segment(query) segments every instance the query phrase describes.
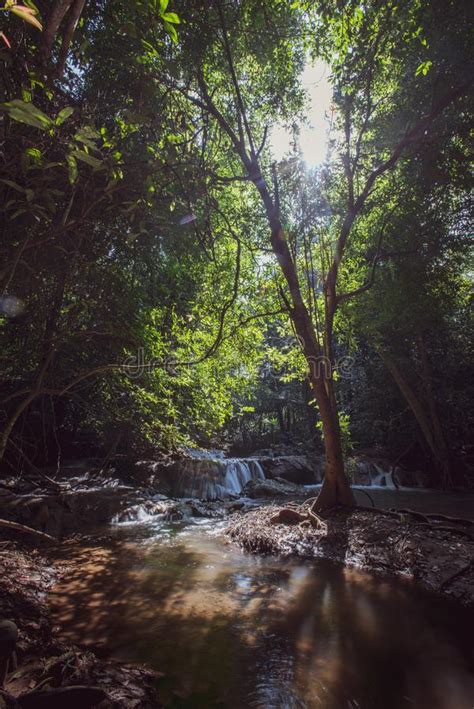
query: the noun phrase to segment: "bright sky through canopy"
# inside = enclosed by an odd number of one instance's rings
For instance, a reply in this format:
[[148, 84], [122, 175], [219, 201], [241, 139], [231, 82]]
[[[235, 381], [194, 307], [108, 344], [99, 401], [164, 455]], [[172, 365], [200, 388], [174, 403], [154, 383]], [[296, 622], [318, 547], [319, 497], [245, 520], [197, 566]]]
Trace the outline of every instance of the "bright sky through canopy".
[[[304, 161], [311, 167], [323, 163], [326, 156], [328, 136], [330, 109], [332, 98], [332, 89], [329, 79], [329, 67], [321, 59], [306, 66], [301, 77], [303, 86], [308, 95], [307, 107], [305, 113], [307, 121], [300, 124], [299, 141]], [[289, 152], [292, 138], [291, 131], [286, 129], [282, 126], [275, 126], [271, 132], [271, 145], [274, 156], [278, 160], [283, 159]]]

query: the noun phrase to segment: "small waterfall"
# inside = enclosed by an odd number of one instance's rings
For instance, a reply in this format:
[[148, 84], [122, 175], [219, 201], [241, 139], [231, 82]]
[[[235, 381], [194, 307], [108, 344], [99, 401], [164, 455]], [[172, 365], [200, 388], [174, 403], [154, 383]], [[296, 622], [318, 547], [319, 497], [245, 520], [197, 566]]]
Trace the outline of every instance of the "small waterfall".
[[154, 520], [164, 519], [166, 514], [163, 505], [152, 500], [148, 500], [134, 505], [132, 505], [127, 507], [117, 514], [112, 519], [112, 524], [120, 524], [140, 522], [145, 522], [153, 519]]
[[371, 487], [383, 487], [391, 489], [395, 489], [391, 473], [383, 470], [383, 468], [375, 463], [373, 463], [372, 466], [376, 474], [371, 473]]
[[252, 459], [202, 459], [194, 458], [180, 463], [178, 468], [170, 478], [172, 494], [179, 497], [193, 497], [210, 500], [221, 499], [231, 496], [240, 494], [250, 480], [261, 480], [265, 478], [263, 470], [259, 462]]
[[361, 459], [355, 461], [355, 471], [353, 474], [353, 483], [357, 486], [364, 486], [376, 488], [397, 489], [394, 483], [392, 474], [390, 470], [392, 466], [390, 462], [381, 460], [377, 462], [373, 460]]

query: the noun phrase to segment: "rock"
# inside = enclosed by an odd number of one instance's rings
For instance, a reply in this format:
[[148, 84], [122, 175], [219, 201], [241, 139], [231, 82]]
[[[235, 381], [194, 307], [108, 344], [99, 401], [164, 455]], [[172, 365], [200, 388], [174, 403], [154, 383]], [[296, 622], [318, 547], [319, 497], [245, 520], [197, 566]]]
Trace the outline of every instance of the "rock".
[[298, 512], [299, 511], [288, 508], [283, 508], [270, 518], [270, 524], [289, 524], [291, 525], [298, 524], [306, 520], [307, 520], [307, 516]]
[[126, 487], [104, 487], [78, 490], [72, 490], [59, 494], [47, 494], [11, 495], [4, 503], [2, 512], [6, 518], [29, 526], [56, 537], [61, 537], [72, 532], [82, 532], [93, 526], [109, 523], [116, 514], [143, 498], [143, 494]]
[[394, 480], [399, 487], [416, 487], [417, 483], [413, 472], [396, 467], [393, 474]]
[[412, 473], [415, 487], [427, 488], [430, 487], [430, 477], [428, 473], [423, 471], [417, 470]]
[[275, 497], [282, 497], [305, 496], [306, 492], [303, 486], [292, 483], [282, 479], [277, 478], [272, 480], [270, 479], [253, 481], [249, 481], [244, 490], [245, 494], [252, 498]]
[[305, 456], [283, 456], [260, 458], [259, 461], [265, 473], [266, 477], [271, 479], [280, 478], [292, 483], [303, 484], [312, 484], [321, 480], [322, 474], [322, 462], [318, 459], [311, 461]]
[[195, 517], [200, 517], [223, 518], [226, 513], [226, 509], [222, 503], [214, 501], [188, 500], [186, 503]]
[[372, 481], [370, 464], [365, 461], [349, 461], [348, 468], [348, 472], [350, 476], [353, 483], [357, 485], [365, 485], [370, 486]]

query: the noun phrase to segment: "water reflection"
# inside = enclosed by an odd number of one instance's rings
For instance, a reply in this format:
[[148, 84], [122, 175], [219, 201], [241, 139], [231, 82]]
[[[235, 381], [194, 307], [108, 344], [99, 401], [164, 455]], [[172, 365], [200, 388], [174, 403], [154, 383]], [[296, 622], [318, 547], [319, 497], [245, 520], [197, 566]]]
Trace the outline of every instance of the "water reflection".
[[305, 564], [245, 556], [203, 526], [161, 526], [158, 538], [152, 530], [120, 529], [112, 540], [85, 548], [71, 544], [67, 555], [74, 563], [72, 572], [56, 590], [53, 610], [64, 635], [75, 642], [101, 648], [104, 655], [148, 663], [165, 675], [160, 682], [160, 692], [167, 707], [234, 707], [297, 708], [302, 707], [382, 709], [472, 709], [474, 702], [474, 661], [469, 634], [474, 615], [415, 591], [408, 583], [395, 583], [364, 573], [322, 563]]

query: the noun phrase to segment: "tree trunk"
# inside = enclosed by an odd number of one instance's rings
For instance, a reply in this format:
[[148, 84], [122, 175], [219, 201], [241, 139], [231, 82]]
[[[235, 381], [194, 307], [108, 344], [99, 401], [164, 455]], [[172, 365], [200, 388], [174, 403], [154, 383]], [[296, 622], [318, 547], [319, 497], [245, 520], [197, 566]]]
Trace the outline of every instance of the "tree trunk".
[[[401, 393], [407, 402], [419, 426], [425, 441], [429, 449], [443, 485], [448, 485], [450, 478], [450, 465], [449, 454], [444, 437], [441, 430], [441, 437], [436, 431], [433, 425], [433, 419], [428, 405], [428, 410], [409, 382], [407, 377], [398, 364], [395, 358], [385, 349], [378, 347], [377, 352], [387, 368], [392, 375]], [[442, 429], [438, 418], [439, 429]]]
[[323, 484], [319, 495], [312, 507], [312, 512], [320, 512], [339, 505], [348, 506], [353, 506], [355, 502], [344, 468], [344, 463], [340, 432], [338, 413], [333, 401], [333, 383], [331, 377], [324, 381], [310, 375], [310, 381], [318, 407], [322, 423], [325, 454], [325, 474]]
[[26, 396], [16, 408], [4, 425], [0, 438], [0, 461], [2, 461], [7, 447], [10, 436], [16, 423], [22, 414], [38, 396], [38, 392], [36, 389]]
[[421, 333], [417, 338], [417, 346], [420, 357], [421, 367], [421, 372], [424, 388], [424, 392], [427, 403], [430, 418], [434, 444], [437, 452], [438, 460], [443, 486], [447, 487], [452, 484], [452, 462], [451, 455], [441, 422], [439, 414], [433, 382], [433, 374], [430, 359]]
[[345, 474], [338, 415], [334, 393], [331, 366], [327, 358], [323, 356], [311, 317], [302, 296], [296, 266], [293, 260], [279, 216], [278, 201], [274, 204], [260, 171], [254, 174], [249, 170], [255, 185], [264, 203], [271, 232], [271, 246], [289, 289], [292, 304], [287, 307], [309, 369], [309, 380], [318, 408], [322, 424], [325, 455], [325, 475], [321, 492], [312, 507], [313, 512], [320, 512], [339, 505], [353, 506], [355, 502], [349, 483]]

